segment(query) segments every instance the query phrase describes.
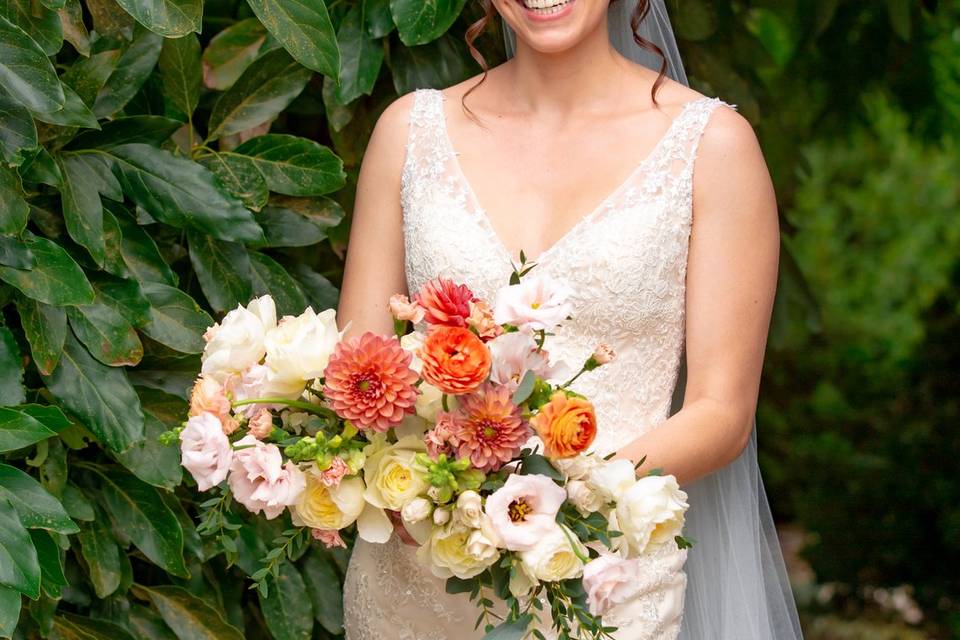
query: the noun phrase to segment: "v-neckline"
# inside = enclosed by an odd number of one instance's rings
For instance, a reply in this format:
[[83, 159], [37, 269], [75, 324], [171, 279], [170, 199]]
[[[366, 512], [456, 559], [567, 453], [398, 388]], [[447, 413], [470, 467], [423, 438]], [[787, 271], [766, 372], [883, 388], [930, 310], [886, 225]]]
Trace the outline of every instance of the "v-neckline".
[[[693, 104], [705, 98], [699, 98], [684, 103], [678, 115], [674, 117], [666, 130], [643, 159], [630, 171], [626, 178], [622, 181], [590, 211], [578, 218], [576, 222], [555, 241], [534, 257], [524, 254], [528, 262], [542, 265], [544, 259], [551, 255], [607, 208], [619, 196], [629, 187], [634, 180], [659, 153], [678, 127], [678, 124]], [[512, 264], [519, 254], [515, 256], [512, 250], [506, 245], [493, 225], [485, 207], [483, 207], [459, 160], [459, 155], [454, 146], [448, 130], [445, 103], [447, 98], [441, 90], [435, 90], [440, 97], [439, 110], [439, 121], [443, 142], [452, 159], [452, 163], [456, 176], [460, 180], [470, 202], [470, 209], [479, 226], [486, 232], [501, 254]]]

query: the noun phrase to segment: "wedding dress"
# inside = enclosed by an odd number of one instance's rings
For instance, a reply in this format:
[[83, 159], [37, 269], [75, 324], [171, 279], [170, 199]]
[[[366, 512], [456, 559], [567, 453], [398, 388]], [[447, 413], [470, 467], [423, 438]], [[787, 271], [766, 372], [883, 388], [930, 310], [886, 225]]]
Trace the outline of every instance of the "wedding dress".
[[[614, 191], [536, 260], [535, 270], [562, 280], [574, 290], [572, 316], [549, 342], [550, 355], [574, 364], [583, 362], [601, 341], [611, 345], [618, 355], [614, 362], [579, 378], [571, 387], [593, 400], [600, 428], [593, 449], [601, 454], [610, 453], [668, 418], [684, 345], [686, 265], [692, 218], [692, 177], [698, 143], [713, 111], [724, 103], [714, 98], [702, 98], [687, 103], [649, 154]], [[438, 275], [468, 284], [476, 295], [491, 300], [496, 290], [508, 282], [513, 257], [495, 232], [460, 167], [446, 129], [443, 93], [423, 88], [415, 92], [401, 185], [407, 285], [412, 293]], [[347, 573], [344, 594], [346, 640], [470, 640], [484, 636], [473, 628], [478, 612], [464, 594], [447, 595], [444, 583], [417, 561], [413, 549], [394, 538], [385, 546], [357, 541]], [[609, 612], [604, 621], [619, 628], [615, 638], [626, 640], [673, 640], [680, 632], [687, 579], [684, 566], [688, 551], [667, 543], [648, 559], [640, 597]], [[737, 637], [774, 637], [745, 634]]]

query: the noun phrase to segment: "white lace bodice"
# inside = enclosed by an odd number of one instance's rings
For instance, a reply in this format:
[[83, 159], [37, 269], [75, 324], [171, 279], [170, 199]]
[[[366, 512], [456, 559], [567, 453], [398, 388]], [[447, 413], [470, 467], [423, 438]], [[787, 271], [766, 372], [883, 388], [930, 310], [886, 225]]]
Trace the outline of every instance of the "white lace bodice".
[[[689, 236], [692, 223], [692, 177], [698, 143], [712, 111], [722, 103], [718, 99], [703, 98], [687, 103], [652, 151], [617, 189], [550, 248], [536, 258], [536, 269], [566, 282], [575, 291], [573, 315], [548, 342], [550, 353], [577, 368], [601, 341], [611, 345], [618, 355], [614, 362], [580, 377], [572, 388], [593, 400], [598, 418], [598, 434], [593, 449], [605, 455], [667, 419], [683, 349], [685, 321], [685, 281]], [[495, 291], [508, 282], [513, 256], [496, 234], [460, 167], [446, 130], [443, 92], [424, 88], [415, 93], [409, 121], [409, 134], [401, 182], [406, 276], [410, 292], [416, 292], [427, 280], [440, 276], [467, 284], [479, 296], [492, 301]], [[471, 604], [453, 606], [440, 581], [432, 578], [400, 544], [368, 545], [358, 542], [345, 588], [348, 640], [469, 639], [475, 617]], [[635, 621], [627, 638], [675, 638], [680, 613], [667, 617], [661, 609], [666, 597], [662, 585], [682, 579], [682, 554], [677, 549], [650, 559], [650, 597], [631, 609]], [[388, 603], [391, 617], [388, 635], [369, 619]]]

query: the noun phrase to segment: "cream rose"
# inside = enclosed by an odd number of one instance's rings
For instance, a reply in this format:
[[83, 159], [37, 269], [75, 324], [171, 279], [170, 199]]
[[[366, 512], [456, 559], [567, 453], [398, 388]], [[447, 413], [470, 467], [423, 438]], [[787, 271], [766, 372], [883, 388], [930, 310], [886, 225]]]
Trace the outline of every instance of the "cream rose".
[[336, 312], [332, 309], [326, 310], [317, 315], [309, 306], [300, 316], [286, 316], [265, 336], [266, 358], [265, 362], [274, 376], [274, 384], [279, 384], [279, 380], [290, 381], [291, 386], [295, 381], [303, 382], [321, 377], [340, 338], [340, 334], [336, 324]]
[[605, 503], [604, 498], [586, 482], [581, 480], [571, 480], [566, 484], [566, 489], [569, 502], [583, 515], [586, 516], [593, 512], [600, 511]]
[[357, 477], [344, 478], [336, 487], [326, 486], [319, 473], [314, 470], [306, 474], [306, 486], [299, 499], [291, 508], [292, 521], [297, 526], [308, 526], [314, 529], [327, 530], [340, 530], [355, 522], [365, 507], [363, 480]]
[[469, 542], [475, 530], [465, 527], [458, 523], [453, 522], [446, 526], [436, 528], [426, 541], [417, 551], [417, 555], [421, 562], [430, 567], [432, 573], [438, 578], [445, 579], [454, 576], [463, 579], [469, 579], [478, 575], [497, 560], [500, 555], [491, 553], [488, 548], [479, 558], [471, 552]]
[[266, 334], [276, 326], [276, 313], [273, 299], [268, 295], [251, 301], [246, 308], [240, 306], [226, 314], [221, 322], [208, 329], [205, 335], [207, 342], [202, 355], [202, 374], [209, 376], [222, 384], [232, 375], [238, 375], [250, 367], [260, 362], [266, 353], [265, 340]]
[[587, 482], [606, 502], [615, 502], [636, 483], [636, 470], [634, 464], [628, 459], [616, 459], [604, 462], [591, 469], [587, 477]]
[[422, 470], [418, 469], [414, 462], [414, 458], [417, 453], [427, 451], [423, 439], [412, 435], [401, 438], [396, 444], [387, 446], [379, 439], [365, 449], [367, 456], [364, 466], [364, 474], [367, 484], [365, 498], [372, 505], [379, 508], [400, 511], [404, 505], [427, 491], [429, 484]]
[[433, 513], [433, 504], [428, 500], [424, 498], [415, 498], [403, 506], [401, 511], [401, 515], [405, 523], [415, 524], [431, 517]]
[[469, 528], [479, 528], [484, 515], [481, 496], [475, 491], [467, 490], [460, 494], [457, 499], [454, 514], [457, 520]]
[[539, 540], [532, 549], [520, 552], [520, 558], [532, 576], [541, 581], [552, 582], [570, 579], [580, 576], [582, 572], [584, 564], [580, 557], [587, 557], [587, 549], [575, 534], [558, 524], [553, 530]]
[[616, 509], [616, 526], [623, 534], [624, 541], [632, 555], [641, 555], [652, 545], [658, 545], [671, 541], [681, 532], [688, 506], [686, 493], [680, 489], [675, 477], [671, 475], [649, 476], [640, 479], [619, 499]]

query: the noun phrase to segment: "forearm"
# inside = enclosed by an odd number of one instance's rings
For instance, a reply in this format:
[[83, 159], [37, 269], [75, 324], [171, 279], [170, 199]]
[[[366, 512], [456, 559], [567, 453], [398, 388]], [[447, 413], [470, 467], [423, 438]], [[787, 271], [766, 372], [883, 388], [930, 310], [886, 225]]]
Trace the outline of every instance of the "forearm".
[[702, 398], [684, 404], [683, 408], [664, 422], [619, 449], [615, 457], [632, 459], [635, 463], [646, 457], [644, 464], [637, 471], [642, 474], [655, 468], [662, 468], [665, 473], [676, 475], [681, 485], [688, 484], [725, 466], [734, 460], [746, 446], [753, 425], [752, 410], [737, 408], [710, 398]]

